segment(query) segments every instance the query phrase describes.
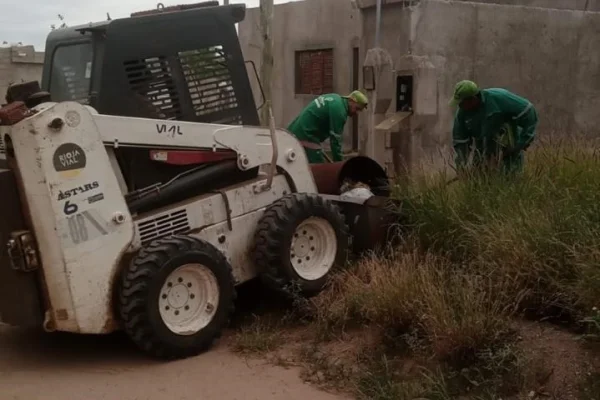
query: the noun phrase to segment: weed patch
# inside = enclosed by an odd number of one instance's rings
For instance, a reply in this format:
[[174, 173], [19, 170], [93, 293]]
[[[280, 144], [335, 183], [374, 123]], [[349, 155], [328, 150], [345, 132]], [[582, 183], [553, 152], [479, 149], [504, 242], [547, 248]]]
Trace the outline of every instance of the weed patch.
[[[518, 319], [522, 314], [567, 322], [585, 333], [586, 342], [597, 343], [600, 336], [600, 314], [597, 309], [600, 294], [600, 154], [593, 149], [564, 144], [560, 146], [541, 146], [528, 153], [526, 173], [516, 176], [472, 174], [453, 182], [444, 172], [403, 181], [394, 188], [394, 195], [400, 202], [399, 212], [407, 222], [405, 243], [386, 257], [369, 257], [336, 274], [326, 291], [311, 300], [297, 299], [287, 321], [295, 321], [310, 331], [311, 340], [300, 351], [307, 379], [317, 383], [333, 385], [365, 399], [484, 399], [544, 397], [555, 391], [560, 399], [571, 399], [580, 376], [592, 376], [580, 385], [580, 398], [590, 400], [600, 392], [598, 376], [582, 368], [587, 356], [566, 332], [538, 330]], [[271, 351], [284, 343], [282, 320], [275, 323], [252, 324], [239, 332], [235, 340], [238, 351], [260, 353]], [[373, 340], [353, 341], [348, 338], [368, 336]], [[350, 352], [343, 346], [355, 346]]]
[[255, 316], [254, 321], [241, 327], [234, 335], [232, 348], [236, 352], [243, 354], [263, 355], [276, 350], [283, 344], [284, 340], [283, 328], [284, 326], [281, 322], [267, 317], [262, 317]]
[[495, 283], [495, 293], [501, 293], [506, 300], [505, 306], [514, 306], [537, 315], [576, 320], [586, 316], [587, 311], [596, 306], [600, 293], [600, 203], [597, 198], [600, 191], [600, 154], [596, 151], [572, 145], [564, 145], [560, 147], [542, 146], [528, 154], [528, 165], [523, 175], [509, 177], [492, 173], [485, 175], [472, 174], [451, 184], [446, 174], [416, 178], [409, 183], [396, 188], [395, 195], [403, 202], [400, 211], [407, 219], [421, 250], [446, 257], [458, 268], [489, 278]]

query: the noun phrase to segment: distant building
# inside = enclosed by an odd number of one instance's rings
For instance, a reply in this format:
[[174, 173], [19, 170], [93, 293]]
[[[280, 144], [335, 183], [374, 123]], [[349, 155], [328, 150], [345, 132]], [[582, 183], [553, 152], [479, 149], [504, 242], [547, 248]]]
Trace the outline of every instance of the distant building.
[[5, 103], [5, 96], [8, 86], [12, 83], [18, 83], [24, 81], [36, 80], [41, 81], [44, 58], [44, 52], [36, 52], [33, 46], [13, 46], [0, 48], [0, 104]]

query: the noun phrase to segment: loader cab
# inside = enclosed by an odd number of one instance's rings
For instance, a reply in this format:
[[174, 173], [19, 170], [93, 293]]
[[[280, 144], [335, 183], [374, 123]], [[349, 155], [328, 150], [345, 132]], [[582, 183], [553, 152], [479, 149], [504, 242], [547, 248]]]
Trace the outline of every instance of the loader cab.
[[101, 113], [111, 115], [231, 124], [259, 125], [259, 118], [246, 67], [234, 25], [245, 18], [245, 4], [220, 6], [214, 1], [173, 9], [164, 9], [135, 13], [131, 17], [54, 30], [47, 36], [46, 55], [42, 79], [42, 89], [50, 93], [52, 101], [75, 101], [92, 106]]
[[[234, 24], [244, 20], [246, 7], [242, 4], [219, 6], [217, 1], [196, 4], [169, 7], [135, 13], [131, 17], [54, 30], [47, 36], [45, 60], [41, 88], [51, 94], [51, 102], [76, 101], [93, 107], [101, 114], [118, 116], [238, 125], [261, 125], [249, 78], [249, 71], [244, 60]], [[148, 148], [128, 148], [124, 146], [114, 150], [129, 192], [168, 180], [195, 166], [167, 165], [150, 159]], [[172, 134], [161, 129], [161, 124], [157, 123], [155, 131], [148, 134]]]

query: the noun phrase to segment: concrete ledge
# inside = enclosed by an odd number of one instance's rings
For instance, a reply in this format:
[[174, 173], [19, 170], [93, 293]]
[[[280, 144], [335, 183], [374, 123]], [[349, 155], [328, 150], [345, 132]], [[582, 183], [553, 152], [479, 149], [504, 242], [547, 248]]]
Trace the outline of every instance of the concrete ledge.
[[34, 47], [32, 46], [15, 46], [10, 48], [11, 58], [11, 62], [14, 63], [39, 64], [43, 64], [44, 60], [44, 52], [35, 52]]
[[[422, 0], [382, 0], [382, 6], [396, 4], [404, 5], [409, 6], [418, 4]], [[375, 7], [378, 0], [355, 0], [358, 7], [362, 9], [367, 8]]]

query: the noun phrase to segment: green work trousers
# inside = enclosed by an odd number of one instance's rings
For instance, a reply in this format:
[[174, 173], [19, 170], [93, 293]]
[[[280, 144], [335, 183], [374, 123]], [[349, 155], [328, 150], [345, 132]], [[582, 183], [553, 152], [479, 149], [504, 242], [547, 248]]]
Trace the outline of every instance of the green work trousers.
[[[509, 123], [504, 123], [500, 130], [492, 140], [485, 140], [481, 146], [481, 151], [475, 150], [473, 162], [474, 166], [478, 169], [489, 170], [499, 169], [505, 174], [521, 173], [524, 168], [524, 151], [521, 150], [512, 154], [504, 154], [503, 148], [500, 144], [500, 136], [506, 135], [510, 135], [514, 137], [513, 128]], [[521, 134], [522, 128], [517, 126], [518, 133]]]
[[520, 173], [523, 172], [524, 166], [524, 150], [514, 154], [503, 156], [502, 161], [502, 171], [506, 174]]
[[327, 162], [326, 161], [322, 150], [312, 149], [307, 148], [305, 147], [304, 149], [307, 156], [307, 157], [309, 164], [314, 164]]

